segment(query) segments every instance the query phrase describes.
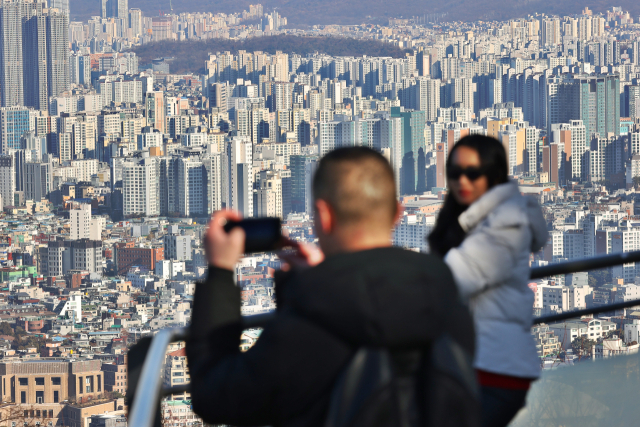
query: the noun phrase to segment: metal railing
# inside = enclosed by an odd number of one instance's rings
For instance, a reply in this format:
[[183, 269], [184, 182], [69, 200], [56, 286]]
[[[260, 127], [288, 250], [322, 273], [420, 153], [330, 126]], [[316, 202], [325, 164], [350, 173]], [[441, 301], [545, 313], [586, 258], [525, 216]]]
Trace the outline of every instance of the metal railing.
[[[598, 257], [564, 262], [540, 267], [532, 268], [530, 276], [531, 279], [538, 279], [563, 274], [567, 274], [599, 269], [634, 262], [640, 262], [640, 251], [634, 251], [632, 252], [611, 254]], [[534, 324], [555, 322], [588, 315], [593, 315], [636, 306], [640, 306], [640, 299], [577, 310], [569, 311], [563, 313], [541, 316], [534, 319]]]
[[[153, 338], [138, 381], [137, 390], [145, 393], [137, 393], [129, 414], [129, 425], [139, 427], [150, 427], [154, 421], [155, 413], [162, 397], [173, 394], [182, 394], [189, 391], [189, 384], [170, 387], [162, 387], [162, 379], [161, 374], [166, 358], [166, 350], [171, 342], [188, 340], [188, 328], [162, 329]], [[609, 267], [632, 262], [640, 262], [640, 251], [615, 254], [575, 261], [570, 261], [531, 269], [530, 279], [538, 279], [563, 274], [567, 274]], [[634, 300], [602, 306], [534, 318], [534, 324], [552, 322], [636, 306], [640, 306], [640, 300]], [[274, 317], [274, 312], [243, 317], [244, 329], [260, 327]]]
[[[166, 350], [170, 343], [187, 340], [189, 335], [188, 327], [160, 330], [153, 338], [142, 367], [136, 391], [144, 390], [144, 393], [137, 392], [130, 411], [128, 426], [150, 427], [153, 423], [158, 405], [161, 398], [173, 394], [183, 394], [189, 391], [189, 384], [183, 384], [171, 387], [162, 387], [163, 378], [161, 374], [166, 358]], [[273, 317], [273, 313], [266, 313], [243, 317], [243, 328], [249, 329], [263, 326]]]

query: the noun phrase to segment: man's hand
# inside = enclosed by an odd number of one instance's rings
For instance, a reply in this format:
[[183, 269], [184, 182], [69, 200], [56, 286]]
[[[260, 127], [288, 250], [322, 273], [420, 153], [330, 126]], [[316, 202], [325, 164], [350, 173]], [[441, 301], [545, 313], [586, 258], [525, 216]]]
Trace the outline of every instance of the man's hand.
[[292, 247], [294, 251], [281, 251], [277, 253], [280, 259], [284, 262], [282, 266], [282, 271], [288, 271], [292, 268], [309, 268], [317, 265], [324, 261], [324, 255], [322, 251], [315, 246], [303, 243], [292, 240], [287, 237], [282, 237], [282, 247]]
[[228, 234], [223, 228], [228, 221], [239, 221], [243, 218], [239, 213], [227, 210], [216, 212], [210, 221], [203, 241], [206, 255], [209, 265], [219, 268], [233, 271], [236, 265], [239, 261], [244, 251], [245, 235], [244, 230], [239, 227], [234, 227]]

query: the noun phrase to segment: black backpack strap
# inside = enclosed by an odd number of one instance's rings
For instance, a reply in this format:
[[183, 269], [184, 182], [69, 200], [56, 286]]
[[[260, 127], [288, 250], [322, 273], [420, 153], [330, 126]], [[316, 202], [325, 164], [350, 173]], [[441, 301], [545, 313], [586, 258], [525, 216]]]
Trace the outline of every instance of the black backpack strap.
[[454, 378], [463, 385], [469, 392], [475, 396], [479, 395], [475, 371], [473, 365], [472, 357], [456, 342], [448, 335], [448, 334], [444, 333], [432, 344], [432, 356], [431, 360], [433, 368]]
[[389, 383], [394, 375], [391, 369], [391, 363], [388, 352], [383, 349], [376, 349], [360, 348], [340, 375], [332, 391], [328, 415], [324, 427], [350, 427], [370, 396], [379, 388]]

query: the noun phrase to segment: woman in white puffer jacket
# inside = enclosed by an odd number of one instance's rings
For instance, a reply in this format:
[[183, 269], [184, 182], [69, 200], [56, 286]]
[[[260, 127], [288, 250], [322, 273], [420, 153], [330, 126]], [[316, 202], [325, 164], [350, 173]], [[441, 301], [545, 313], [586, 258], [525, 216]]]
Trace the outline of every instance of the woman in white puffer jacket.
[[517, 183], [508, 179], [508, 164], [504, 148], [498, 140], [481, 135], [473, 135], [461, 139], [453, 148], [447, 161], [447, 175], [450, 191], [438, 218], [436, 226], [428, 238], [431, 252], [442, 256], [451, 269], [463, 299], [468, 303], [474, 317], [476, 332], [476, 357], [474, 363], [481, 388], [481, 400], [483, 408], [483, 427], [505, 427], [525, 403], [525, 398], [531, 382], [539, 376], [540, 364], [531, 331], [534, 294], [528, 287], [530, 254], [542, 248], [548, 237], [547, 226], [538, 203], [534, 199], [520, 195]]

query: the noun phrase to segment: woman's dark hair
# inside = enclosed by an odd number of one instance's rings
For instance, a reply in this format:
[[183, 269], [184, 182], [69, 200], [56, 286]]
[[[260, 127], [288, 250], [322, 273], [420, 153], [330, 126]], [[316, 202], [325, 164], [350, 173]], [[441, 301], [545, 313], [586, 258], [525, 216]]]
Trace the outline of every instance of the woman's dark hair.
[[[461, 147], [467, 147], [475, 150], [479, 155], [482, 169], [489, 182], [489, 188], [508, 182], [508, 162], [506, 152], [502, 144], [494, 138], [482, 135], [469, 135], [461, 139], [455, 144], [448, 157], [446, 164], [447, 171], [452, 165], [452, 160], [456, 151]], [[458, 221], [460, 214], [466, 210], [468, 206], [460, 205], [450, 192], [446, 197], [434, 228], [427, 239], [432, 253], [444, 257], [449, 250], [460, 245], [467, 236]]]

